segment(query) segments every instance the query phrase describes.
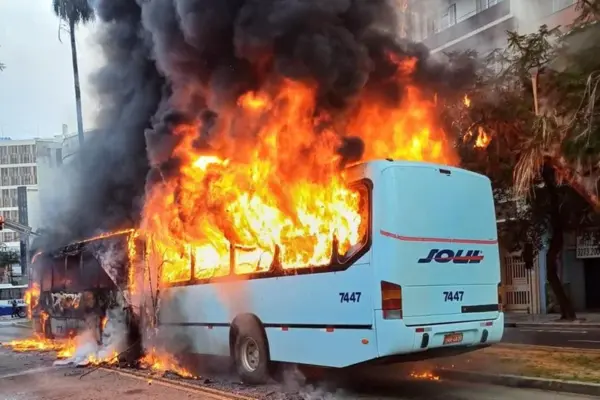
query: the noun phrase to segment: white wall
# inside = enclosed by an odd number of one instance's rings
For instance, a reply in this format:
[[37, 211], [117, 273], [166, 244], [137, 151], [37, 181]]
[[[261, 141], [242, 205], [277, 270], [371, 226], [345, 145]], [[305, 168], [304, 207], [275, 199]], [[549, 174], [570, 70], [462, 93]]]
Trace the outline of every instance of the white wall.
[[39, 193], [39, 188], [27, 188], [28, 219], [28, 225], [35, 231], [41, 227], [41, 207]]

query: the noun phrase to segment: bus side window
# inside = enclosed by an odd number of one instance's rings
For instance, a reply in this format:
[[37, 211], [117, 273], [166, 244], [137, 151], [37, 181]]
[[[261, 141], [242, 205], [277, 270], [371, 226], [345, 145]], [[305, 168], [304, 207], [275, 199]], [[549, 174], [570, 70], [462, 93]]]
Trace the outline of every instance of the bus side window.
[[10, 294], [10, 289], [0, 289], [0, 300], [9, 300], [11, 299]]
[[269, 271], [274, 259], [275, 252], [261, 249], [257, 247], [247, 248], [239, 246], [234, 246], [234, 268], [235, 274], [245, 274], [261, 272], [267, 272]]
[[339, 257], [338, 258], [340, 262], [345, 263], [355, 254], [359, 251], [368, 243], [370, 231], [370, 189], [364, 184], [359, 184], [354, 187], [359, 196], [358, 211], [359, 211], [358, 238], [352, 242], [343, 242], [338, 244]]
[[191, 252], [189, 247], [183, 248], [170, 248], [162, 246], [150, 238], [147, 238], [144, 243], [145, 255], [141, 260], [143, 270], [150, 275], [152, 280], [154, 276], [158, 276], [160, 281], [166, 285], [188, 283], [192, 280], [192, 267]]
[[231, 246], [221, 243], [219, 246], [214, 244], [197, 247], [193, 250], [194, 278], [200, 280], [208, 279], [216, 277], [226, 276], [230, 274], [231, 266], [230, 267], [231, 255], [230, 257]]

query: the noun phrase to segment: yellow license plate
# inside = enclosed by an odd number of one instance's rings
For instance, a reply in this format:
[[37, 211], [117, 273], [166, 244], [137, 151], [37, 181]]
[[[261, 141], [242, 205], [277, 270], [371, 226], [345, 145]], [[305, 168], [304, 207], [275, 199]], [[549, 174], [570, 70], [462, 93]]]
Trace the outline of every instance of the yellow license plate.
[[450, 334], [446, 334], [444, 337], [443, 343], [444, 345], [461, 343], [463, 340], [463, 333], [454, 333]]

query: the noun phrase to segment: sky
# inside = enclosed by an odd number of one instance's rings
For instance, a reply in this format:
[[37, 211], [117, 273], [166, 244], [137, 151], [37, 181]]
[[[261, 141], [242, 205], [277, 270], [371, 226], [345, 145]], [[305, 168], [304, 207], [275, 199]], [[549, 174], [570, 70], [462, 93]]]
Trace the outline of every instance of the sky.
[[[58, 20], [52, 12], [52, 0], [0, 0], [0, 62], [6, 65], [6, 69], [0, 72], [0, 137], [9, 137], [13, 139], [24, 139], [38, 137], [50, 137], [62, 133], [62, 125], [67, 124], [70, 132], [76, 132], [77, 126], [70, 42], [68, 33], [61, 33], [62, 43], [58, 40]], [[82, 99], [84, 129], [93, 129], [97, 105], [89, 78], [100, 65], [102, 59], [100, 51], [93, 39], [94, 25], [87, 27], [80, 27], [76, 32]]]

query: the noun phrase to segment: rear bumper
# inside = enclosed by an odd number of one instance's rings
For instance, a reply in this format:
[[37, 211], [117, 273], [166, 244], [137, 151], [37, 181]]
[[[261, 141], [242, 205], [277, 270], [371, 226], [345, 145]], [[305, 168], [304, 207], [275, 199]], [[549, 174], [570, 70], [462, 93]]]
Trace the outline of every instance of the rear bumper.
[[[459, 348], [479, 347], [500, 342], [504, 331], [504, 314], [500, 312], [497, 318], [478, 321], [448, 323], [407, 327], [402, 320], [384, 320], [380, 312], [376, 312], [377, 342], [379, 356], [384, 357], [403, 354], [432, 351], [443, 353], [442, 349], [455, 350]], [[462, 339], [461, 343], [444, 344], [444, 336], [452, 333], [462, 333]]]

